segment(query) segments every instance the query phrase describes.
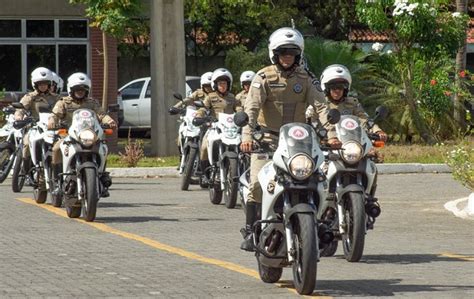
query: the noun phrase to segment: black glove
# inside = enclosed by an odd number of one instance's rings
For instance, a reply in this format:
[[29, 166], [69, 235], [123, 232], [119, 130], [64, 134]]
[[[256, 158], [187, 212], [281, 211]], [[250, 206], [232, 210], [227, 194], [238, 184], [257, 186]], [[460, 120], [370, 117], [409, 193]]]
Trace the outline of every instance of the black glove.
[[199, 117], [195, 117], [192, 122], [193, 125], [196, 126], [201, 126], [206, 120], [206, 118]]

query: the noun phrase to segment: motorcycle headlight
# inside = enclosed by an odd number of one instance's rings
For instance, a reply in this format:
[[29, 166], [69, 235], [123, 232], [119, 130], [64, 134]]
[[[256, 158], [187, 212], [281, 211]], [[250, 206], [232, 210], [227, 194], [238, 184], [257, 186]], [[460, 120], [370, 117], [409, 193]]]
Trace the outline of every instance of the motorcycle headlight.
[[235, 138], [238, 132], [238, 128], [233, 127], [227, 128], [229, 127], [224, 127], [224, 128], [223, 132], [226, 138], [231, 138], [229, 139]]
[[93, 145], [97, 138], [97, 135], [91, 130], [82, 130], [79, 135], [79, 139], [82, 144], [87, 147], [89, 147]]
[[301, 180], [303, 180], [311, 176], [314, 171], [314, 162], [311, 158], [306, 155], [302, 154], [298, 154], [291, 158], [289, 165], [290, 174], [296, 179]]
[[342, 145], [342, 159], [346, 162], [350, 164], [352, 164], [356, 163], [362, 158], [363, 152], [362, 146], [358, 143], [354, 142], [348, 142]]

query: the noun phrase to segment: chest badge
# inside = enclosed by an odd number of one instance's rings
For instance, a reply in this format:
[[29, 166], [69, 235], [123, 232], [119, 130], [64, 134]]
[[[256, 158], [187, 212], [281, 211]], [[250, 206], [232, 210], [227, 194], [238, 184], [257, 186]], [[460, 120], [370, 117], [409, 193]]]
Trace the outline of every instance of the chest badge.
[[297, 93], [301, 93], [303, 89], [302, 85], [298, 83], [295, 83], [293, 87], [294, 92]]

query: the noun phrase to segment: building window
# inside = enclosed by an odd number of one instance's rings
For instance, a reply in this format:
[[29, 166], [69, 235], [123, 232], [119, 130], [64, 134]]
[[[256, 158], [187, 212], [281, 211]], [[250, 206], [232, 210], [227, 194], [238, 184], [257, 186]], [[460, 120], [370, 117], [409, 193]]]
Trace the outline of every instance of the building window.
[[25, 92], [32, 89], [30, 78], [31, 71], [40, 66], [46, 67], [54, 71], [65, 80], [74, 72], [82, 72], [89, 73], [89, 37], [87, 20], [69, 19], [65, 20], [29, 19], [15, 20], [11, 19], [0, 19], [0, 69], [9, 71], [0, 73], [0, 90]]

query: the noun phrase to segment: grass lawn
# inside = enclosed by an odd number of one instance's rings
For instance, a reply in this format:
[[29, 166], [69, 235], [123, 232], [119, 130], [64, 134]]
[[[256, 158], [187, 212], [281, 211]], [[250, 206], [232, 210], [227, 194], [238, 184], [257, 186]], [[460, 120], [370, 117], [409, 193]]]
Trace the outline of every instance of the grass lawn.
[[[446, 153], [454, 148], [456, 144], [452, 143], [453, 144], [443, 144], [431, 146], [425, 145], [390, 145], [390, 144], [379, 150], [384, 156], [384, 163], [445, 163]], [[147, 156], [151, 151], [151, 139], [141, 139], [144, 144], [145, 157], [140, 160], [137, 167], [154, 167], [177, 166], [179, 162], [179, 156], [163, 157], [153, 157]], [[121, 163], [119, 155], [111, 154], [108, 158], [108, 167], [126, 167]], [[119, 151], [124, 152], [124, 148], [128, 139], [122, 137], [119, 141]], [[474, 148], [474, 138], [471, 137], [469, 141], [470, 146]]]

